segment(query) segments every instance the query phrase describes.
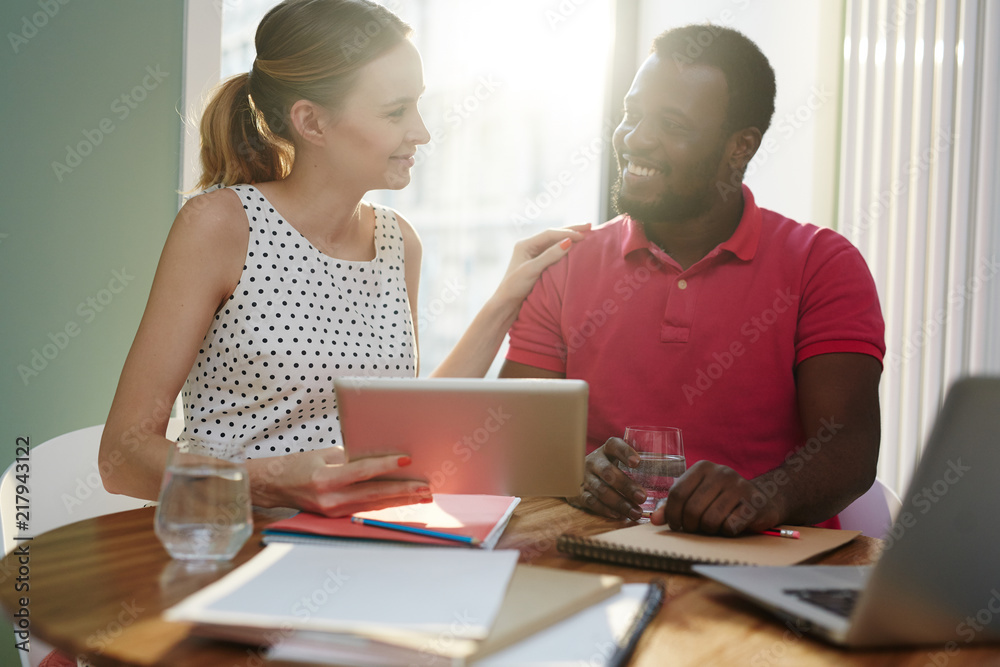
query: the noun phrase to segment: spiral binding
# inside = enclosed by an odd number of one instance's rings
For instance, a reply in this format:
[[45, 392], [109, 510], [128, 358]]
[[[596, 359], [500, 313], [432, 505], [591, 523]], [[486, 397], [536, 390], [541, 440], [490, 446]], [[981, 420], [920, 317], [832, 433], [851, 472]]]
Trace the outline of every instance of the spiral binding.
[[683, 574], [692, 574], [692, 565], [701, 564], [732, 565], [735, 561], [720, 559], [705, 559], [693, 560], [673, 554], [638, 548], [626, 547], [588, 538], [562, 534], [557, 540], [557, 550], [572, 556], [645, 569], [652, 569]]

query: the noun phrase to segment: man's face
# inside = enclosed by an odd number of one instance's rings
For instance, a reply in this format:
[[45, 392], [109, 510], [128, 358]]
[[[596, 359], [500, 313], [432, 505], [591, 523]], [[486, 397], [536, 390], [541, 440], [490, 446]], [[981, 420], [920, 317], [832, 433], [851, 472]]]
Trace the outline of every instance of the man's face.
[[728, 136], [724, 131], [729, 89], [723, 73], [712, 66], [679, 64], [668, 57], [662, 58], [654, 53], [641, 66], [625, 99], [625, 116], [613, 135], [613, 143], [620, 166], [619, 180], [615, 188], [615, 203], [618, 210], [643, 223], [652, 223], [685, 220], [705, 212], [721, 199], [719, 183], [729, 186], [730, 172], [724, 160]]

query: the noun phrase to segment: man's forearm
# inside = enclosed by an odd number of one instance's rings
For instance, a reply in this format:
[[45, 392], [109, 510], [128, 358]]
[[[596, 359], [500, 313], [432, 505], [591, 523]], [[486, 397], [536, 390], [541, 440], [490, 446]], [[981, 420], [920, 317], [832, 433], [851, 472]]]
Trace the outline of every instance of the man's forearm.
[[[848, 428], [831, 417], [800, 447], [786, 456], [783, 464], [751, 480], [760, 492], [760, 498], [752, 498], [753, 510], [767, 502], [775, 503], [782, 522], [795, 525], [813, 525], [826, 520], [837, 514], [869, 488], [876, 477], [878, 441], [871, 443], [871, 436], [863, 433], [851, 433]], [[871, 450], [874, 446], [875, 456], [855, 454]]]
[[878, 390], [881, 366], [877, 359], [864, 354], [833, 353], [817, 355], [804, 360], [795, 371], [803, 442], [797, 449], [787, 454], [782, 464], [752, 481], [764, 495], [773, 494], [784, 522], [802, 525], [819, 523], [834, 516], [867, 490], [875, 479], [881, 435]]

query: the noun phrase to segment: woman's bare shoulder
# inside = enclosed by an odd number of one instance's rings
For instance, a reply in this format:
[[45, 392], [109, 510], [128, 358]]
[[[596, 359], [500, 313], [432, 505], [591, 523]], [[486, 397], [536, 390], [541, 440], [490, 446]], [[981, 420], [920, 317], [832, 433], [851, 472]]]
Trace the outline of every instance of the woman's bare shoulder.
[[185, 202], [175, 220], [175, 228], [186, 235], [208, 238], [221, 241], [233, 240], [248, 234], [246, 215], [238, 194], [229, 188], [221, 188], [192, 197]]

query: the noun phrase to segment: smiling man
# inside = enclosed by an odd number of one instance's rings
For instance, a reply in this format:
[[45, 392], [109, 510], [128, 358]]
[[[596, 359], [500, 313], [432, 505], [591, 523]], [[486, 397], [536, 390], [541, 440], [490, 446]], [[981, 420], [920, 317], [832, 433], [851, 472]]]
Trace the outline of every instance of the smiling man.
[[849, 242], [832, 230], [799, 223], [757, 205], [742, 176], [769, 126], [774, 109], [775, 85], [773, 69], [756, 45], [739, 32], [707, 24], [670, 30], [656, 38], [625, 99], [625, 116], [612, 137], [621, 172], [614, 199], [621, 215], [599, 227], [541, 276], [510, 332], [510, 347], [501, 377], [582, 378], [591, 386], [585, 483], [571, 504], [608, 517], [638, 519], [645, 494], [617, 466], [638, 464], [637, 454], [620, 438], [626, 426], [655, 424], [682, 428], [688, 467], [651, 519], [677, 530], [732, 535], [785, 523], [839, 526], [835, 515], [870, 486], [875, 476], [880, 434], [878, 391], [885, 331], [874, 284], [863, 258]]

